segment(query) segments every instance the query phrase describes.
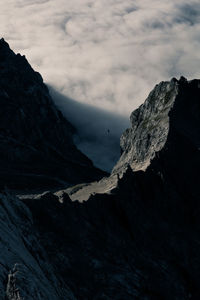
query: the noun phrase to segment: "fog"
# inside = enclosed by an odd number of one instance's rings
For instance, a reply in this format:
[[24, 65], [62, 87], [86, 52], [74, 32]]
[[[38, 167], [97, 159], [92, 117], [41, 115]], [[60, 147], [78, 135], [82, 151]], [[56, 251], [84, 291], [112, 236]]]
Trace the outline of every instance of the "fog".
[[87, 104], [80, 103], [61, 94], [51, 87], [49, 87], [50, 93], [57, 105], [62, 111], [69, 121], [78, 129], [74, 137], [74, 141], [78, 148], [88, 156], [93, 162], [96, 166], [106, 171], [110, 172], [117, 161], [120, 155], [120, 148], [119, 141], [120, 137], [123, 132], [124, 128], [129, 126], [129, 119], [118, 114], [114, 114]]

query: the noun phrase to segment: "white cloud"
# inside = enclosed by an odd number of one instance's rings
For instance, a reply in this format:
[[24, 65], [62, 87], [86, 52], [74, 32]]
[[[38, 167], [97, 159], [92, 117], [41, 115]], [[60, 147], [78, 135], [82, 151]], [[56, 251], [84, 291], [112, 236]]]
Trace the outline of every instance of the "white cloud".
[[182, 74], [190, 77], [199, 75], [200, 55], [198, 50], [200, 42], [199, 32], [200, 26], [200, 6], [197, 0], [189, 3], [184, 0], [169, 0], [164, 3], [160, 0], [75, 0], [71, 1], [61, 0], [48, 0], [44, 1], [28, 0], [1, 0], [0, 5], [0, 23], [1, 33], [10, 43], [13, 48], [25, 54], [33, 66], [41, 72], [46, 82], [50, 83], [65, 94], [79, 101], [120, 113], [129, 114], [137, 105], [143, 101], [149, 91], [158, 81]]
[[82, 103], [90, 104], [100, 108], [121, 114], [127, 115], [143, 101], [149, 92], [157, 82], [182, 75], [190, 78], [199, 76], [200, 64], [200, 6], [199, 1], [171, 0], [165, 1], [155, 0], [74, 0], [0, 0], [0, 22], [1, 34], [10, 44], [14, 50], [26, 55], [32, 66], [40, 72], [47, 83], [53, 86], [60, 92]]

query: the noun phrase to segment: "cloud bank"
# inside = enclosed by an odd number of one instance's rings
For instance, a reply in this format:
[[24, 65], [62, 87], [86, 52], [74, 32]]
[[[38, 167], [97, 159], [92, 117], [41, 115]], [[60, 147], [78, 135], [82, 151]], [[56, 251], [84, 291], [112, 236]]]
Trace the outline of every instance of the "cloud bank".
[[119, 139], [124, 129], [129, 126], [129, 122], [128, 118], [100, 109], [96, 108], [93, 106], [81, 103], [67, 97], [61, 94], [51, 87], [49, 87], [50, 92], [53, 98], [56, 102], [58, 107], [62, 109], [62, 111], [66, 116], [69, 121], [79, 129], [76, 135], [74, 140], [78, 148], [88, 156], [93, 161], [95, 165], [102, 169], [106, 171], [110, 172], [117, 161], [120, 155], [120, 150]]
[[70, 1], [64, 0], [1, 0], [0, 5], [0, 22], [1, 34], [10, 44], [14, 50], [26, 55], [32, 66], [41, 73], [45, 81], [62, 94], [83, 103], [115, 113], [127, 116], [140, 104], [144, 101], [147, 95], [157, 82], [182, 75], [188, 78], [199, 77], [200, 63], [200, 1], [170, 0], [166, 1], [156, 0], [77, 0]]
[[156, 0], [75, 0], [71, 1], [63, 0], [8, 0], [0, 2], [0, 21], [1, 35], [5, 37], [14, 49], [26, 55], [34, 68], [41, 72], [46, 82], [51, 84], [66, 95], [81, 102], [120, 113], [129, 115], [132, 110], [142, 102], [152, 88], [158, 81], [182, 74], [188, 77], [194, 77], [199, 76], [200, 62], [200, 54], [199, 50], [200, 42], [200, 1], [170, 0], [166, 1]]

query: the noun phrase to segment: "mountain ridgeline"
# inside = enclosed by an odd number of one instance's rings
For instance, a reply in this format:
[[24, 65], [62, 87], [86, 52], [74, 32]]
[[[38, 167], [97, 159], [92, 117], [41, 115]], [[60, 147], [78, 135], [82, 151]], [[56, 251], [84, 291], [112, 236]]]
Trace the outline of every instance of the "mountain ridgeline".
[[37, 188], [39, 189], [65, 186], [86, 181], [91, 181], [95, 179], [100, 179], [105, 173], [95, 168], [90, 160], [82, 153], [77, 149], [73, 142], [73, 136], [75, 129], [64, 117], [60, 110], [57, 109], [50, 96], [48, 89], [43, 82], [41, 75], [33, 70], [24, 56], [14, 53], [4, 39], [0, 39], [0, 44], [0, 138], [0, 188], [6, 186], [10, 188], [23, 189]]
[[[72, 135], [75, 130], [57, 109], [53, 103], [39, 74], [34, 72], [24, 58], [12, 52], [3, 39], [0, 43], [0, 99], [3, 111], [0, 120], [2, 129], [0, 146], [2, 163], [0, 169], [1, 183], [26, 190], [26, 195], [17, 197], [7, 189], [0, 194], [0, 252], [0, 300], [41, 300], [45, 299], [58, 300], [114, 300], [173, 300], [200, 299], [199, 279], [200, 275], [200, 174], [200, 80], [187, 81], [183, 76], [178, 80], [174, 78], [169, 82], [162, 82], [156, 86], [142, 105], [131, 114], [131, 127], [125, 131], [121, 138], [121, 156], [110, 176], [97, 181], [104, 175], [101, 171], [93, 167], [92, 162], [77, 150], [73, 143]], [[33, 196], [28, 189], [44, 185], [44, 189], [61, 180], [64, 187], [55, 193], [50, 191]], [[38, 179], [38, 174], [45, 176], [45, 181]], [[24, 178], [28, 172], [31, 183]]]

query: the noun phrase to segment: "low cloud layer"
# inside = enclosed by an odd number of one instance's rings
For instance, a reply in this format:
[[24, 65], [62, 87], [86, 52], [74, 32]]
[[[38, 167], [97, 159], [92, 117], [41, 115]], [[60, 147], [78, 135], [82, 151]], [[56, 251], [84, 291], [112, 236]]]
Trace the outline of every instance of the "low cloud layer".
[[71, 1], [61, 0], [8, 0], [0, 2], [0, 21], [1, 35], [6, 38], [14, 49], [26, 55], [33, 67], [40, 71], [46, 81], [68, 96], [78, 101], [116, 112], [129, 115], [132, 110], [143, 101], [152, 87], [159, 81], [183, 74], [188, 77], [199, 77], [200, 55], [199, 49], [200, 43], [200, 6], [199, 1], [171, 0], [166, 1], [156, 0], [75, 0]]
[[14, 50], [26, 55], [33, 67], [41, 73], [45, 81], [61, 93], [82, 103], [88, 104], [118, 114], [129, 116], [131, 111], [144, 101], [147, 95], [157, 82], [182, 75], [189, 78], [199, 77], [200, 63], [200, 1], [170, 0], [166, 1], [156, 0], [75, 0], [71, 1], [61, 0], [9, 0], [0, 2], [0, 22], [1, 34], [10, 44]]
[[85, 104], [78, 102], [63, 95], [58, 92], [51, 87], [49, 87], [50, 92], [53, 98], [56, 102], [58, 107], [61, 108], [63, 112], [66, 116], [69, 121], [78, 128], [77, 134], [75, 136], [75, 142], [79, 149], [90, 157], [96, 166], [104, 170], [109, 172], [117, 161], [120, 155], [120, 150], [119, 139], [124, 129], [129, 126], [129, 122], [128, 118], [112, 113], [105, 111], [105, 110], [96, 108], [90, 105]]

